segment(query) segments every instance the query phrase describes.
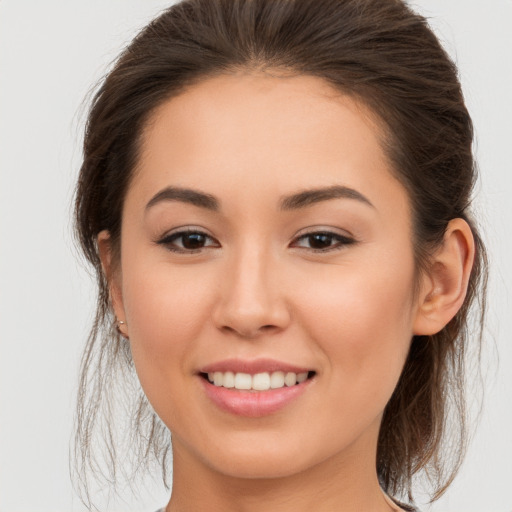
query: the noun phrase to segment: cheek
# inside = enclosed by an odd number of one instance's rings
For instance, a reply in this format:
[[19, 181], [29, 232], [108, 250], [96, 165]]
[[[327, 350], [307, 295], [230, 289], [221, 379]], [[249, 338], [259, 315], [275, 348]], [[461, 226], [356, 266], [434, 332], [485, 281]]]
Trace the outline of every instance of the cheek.
[[200, 271], [193, 266], [172, 267], [166, 261], [151, 261], [149, 265], [144, 265], [143, 258], [126, 258], [124, 263], [123, 298], [128, 323], [133, 356], [139, 377], [148, 395], [152, 392], [146, 386], [161, 385], [160, 379], [168, 383], [188, 369], [188, 364], [193, 353], [208, 315], [208, 304], [212, 303], [215, 288], [210, 271]]
[[307, 328], [326, 360], [328, 369], [341, 387], [349, 385], [357, 392], [367, 394], [382, 392], [382, 399], [388, 399], [397, 382], [407, 355], [413, 331], [413, 291], [414, 267], [412, 260], [398, 262], [381, 260], [372, 265], [358, 264], [343, 269], [333, 268], [332, 275], [325, 275], [318, 279], [311, 279], [301, 302], [302, 317], [307, 324]]

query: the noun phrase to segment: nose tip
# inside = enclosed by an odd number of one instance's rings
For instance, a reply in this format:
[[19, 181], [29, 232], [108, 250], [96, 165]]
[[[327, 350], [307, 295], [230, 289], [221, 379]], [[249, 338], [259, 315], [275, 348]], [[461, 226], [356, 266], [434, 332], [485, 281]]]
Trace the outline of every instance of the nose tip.
[[227, 333], [232, 333], [246, 339], [253, 339], [265, 334], [271, 334], [284, 329], [288, 322], [289, 315], [284, 304], [278, 304], [279, 300], [262, 302], [260, 297], [255, 294], [250, 294], [252, 295], [243, 299], [239, 296], [231, 298], [220, 303], [217, 308], [216, 321], [218, 327], [223, 331]]
[[230, 273], [229, 277], [220, 285], [217, 303], [214, 313], [214, 322], [222, 332], [235, 334], [242, 338], [249, 339], [257, 338], [264, 334], [273, 334], [282, 330], [289, 324], [290, 316], [286, 301], [278, 282], [269, 275], [268, 268], [266, 272], [263, 271], [263, 265], [244, 265], [242, 269], [241, 264], [236, 271]]

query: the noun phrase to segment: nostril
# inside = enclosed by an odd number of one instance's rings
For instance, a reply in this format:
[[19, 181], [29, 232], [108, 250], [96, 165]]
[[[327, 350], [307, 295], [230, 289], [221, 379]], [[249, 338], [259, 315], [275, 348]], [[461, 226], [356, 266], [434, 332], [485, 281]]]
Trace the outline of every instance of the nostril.
[[222, 326], [222, 330], [226, 333], [235, 334], [243, 338], [250, 339], [257, 338], [265, 333], [269, 334], [280, 329], [277, 325], [267, 324], [266, 325], [260, 326], [253, 329], [248, 328], [246, 329], [242, 328], [238, 328], [227, 325]]

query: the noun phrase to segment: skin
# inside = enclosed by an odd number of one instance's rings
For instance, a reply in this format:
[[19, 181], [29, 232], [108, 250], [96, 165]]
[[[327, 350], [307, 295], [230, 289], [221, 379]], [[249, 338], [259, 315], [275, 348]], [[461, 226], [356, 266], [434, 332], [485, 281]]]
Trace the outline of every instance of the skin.
[[[410, 206], [405, 188], [396, 180], [380, 144], [382, 134], [371, 113], [353, 99], [339, 94], [319, 78], [271, 76], [258, 72], [209, 78], [159, 107], [145, 129], [139, 164], [124, 201], [120, 261], [112, 263], [108, 232], [102, 232], [98, 240], [104, 268], [110, 283], [114, 309], [130, 342], [140, 382], [156, 412], [173, 433], [173, 493], [166, 512], [201, 510], [244, 511], [380, 511], [399, 510], [380, 491], [375, 468], [376, 444], [383, 411], [400, 376], [413, 334], [437, 333], [453, 316], [463, 302], [474, 251], [470, 228], [459, 218], [450, 223], [443, 244], [433, 258], [430, 272], [417, 277], [414, 261]], [[205, 365], [227, 358], [257, 359], [265, 356], [316, 371], [307, 391], [279, 412], [258, 418], [240, 417], [218, 409], [206, 396], [196, 371]], [[350, 187], [369, 201], [343, 197], [319, 201], [304, 207], [282, 210], [282, 198], [307, 190], [335, 186]], [[179, 200], [161, 200], [147, 206], [154, 196], [169, 186], [196, 190], [214, 196], [219, 204], [218, 212]], [[206, 234], [204, 247], [191, 252], [183, 248], [184, 238], [167, 236], [188, 227]], [[313, 250], [311, 232], [334, 232], [323, 250]], [[420, 284], [418, 293], [413, 292], [416, 278]]]

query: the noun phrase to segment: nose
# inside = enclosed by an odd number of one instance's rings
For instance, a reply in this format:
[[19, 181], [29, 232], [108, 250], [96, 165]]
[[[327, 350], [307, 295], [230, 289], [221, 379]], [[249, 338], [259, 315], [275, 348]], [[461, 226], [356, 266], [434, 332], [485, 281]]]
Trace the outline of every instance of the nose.
[[279, 332], [286, 328], [290, 321], [290, 312], [280, 282], [278, 265], [262, 250], [248, 249], [227, 263], [217, 296], [218, 300], [215, 307], [213, 317], [216, 326], [223, 331], [233, 333], [243, 338], [250, 339], [257, 338], [265, 333]]

